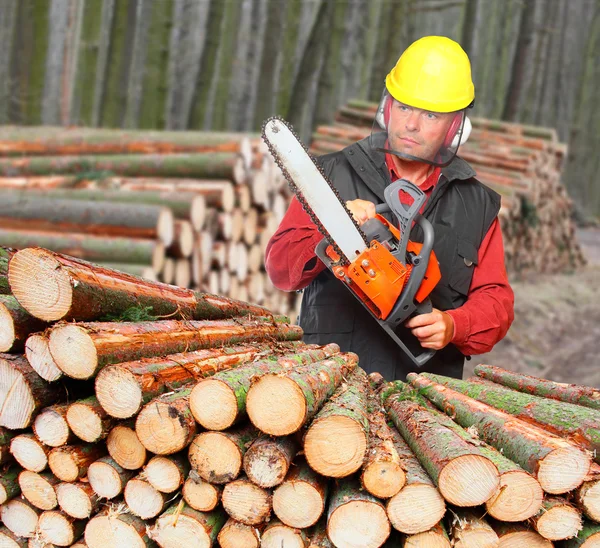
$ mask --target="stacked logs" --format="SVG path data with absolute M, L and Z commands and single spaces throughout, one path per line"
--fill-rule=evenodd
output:
M 478 179 L 499 193 L 502 200 L 500 217 L 504 240 L 507 267 L 514 273 L 541 272 L 564 272 L 583 265 L 585 260 L 575 237 L 575 226 L 572 220 L 573 204 L 560 180 L 568 148 L 558 141 L 556 131 L 552 129 L 483 119 L 472 118 L 473 129 L 468 142 L 460 148 L 459 155 L 475 169 Z M 311 151 L 315 154 L 323 154 L 339 150 L 351 143 L 369 136 L 377 107 L 374 103 L 352 101 L 338 111 L 335 125 L 318 127 L 312 137 Z
M 16 248 L 40 246 L 146 278 L 184 287 L 201 289 L 266 306 L 272 310 L 296 317 L 296 295 L 280 292 L 273 287 L 264 271 L 264 254 L 267 243 L 286 211 L 288 199 L 283 179 L 257 135 L 238 133 L 129 131 L 91 128 L 0 127 L 0 187 L 3 197 L 0 207 L 0 245 Z
M 116 547 L 129 546 L 316 547 L 477 547 L 552 546 L 556 540 L 567 546 L 596 547 L 600 533 L 600 465 L 591 461 L 600 444 L 600 391 L 521 376 L 490 366 L 478 366 L 477 377 L 464 381 L 428 374 L 409 376 L 410 385 L 364 373 L 355 354 L 341 352 L 337 344 L 318 346 L 301 343 L 301 330 L 255 305 L 144 280 L 44 250 L 27 249 L 8 255 L 7 285 L 26 314 L 46 323 L 42 332 L 32 328 L 21 352 L 0 355 L 0 518 L 0 545 Z M 133 307 L 168 319 L 118 321 Z

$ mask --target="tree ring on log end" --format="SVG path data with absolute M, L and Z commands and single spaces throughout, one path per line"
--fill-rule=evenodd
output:
M 92 339 L 85 329 L 73 324 L 74 325 L 63 325 L 55 328 L 50 332 L 49 341 L 49 345 L 50 351 L 57 365 L 65 375 L 77 379 L 89 379 L 95 372 L 98 365 L 97 351 Z
M 328 536 L 336 547 L 343 548 L 378 548 L 383 544 L 390 534 L 390 524 L 385 511 L 381 504 L 369 501 L 352 501 L 342 505 L 334 510 L 329 518 L 327 525 Z
M 561 494 L 573 490 L 582 484 L 589 471 L 591 463 L 591 458 L 583 451 L 574 446 L 562 447 L 551 452 L 540 462 L 538 471 L 537 478 L 543 490 L 548 493 L 553 494 Z
M 210 548 L 212 542 L 202 524 L 192 517 L 180 513 L 174 526 L 173 515 L 169 514 L 158 518 L 155 526 L 152 531 L 152 537 L 161 546 L 168 548 L 191 546 L 199 548 Z
M 446 511 L 446 504 L 438 489 L 432 485 L 416 483 L 406 486 L 389 500 L 387 506 L 387 513 L 391 523 L 395 529 L 408 535 L 416 534 L 427 531 L 436 525 L 443 517 Z
M 239 475 L 242 465 L 242 458 L 239 447 L 226 436 L 217 432 L 205 432 L 200 434 L 192 441 L 189 451 L 189 459 L 193 468 L 202 479 L 211 483 L 224 484 L 232 481 Z
M 140 410 L 143 394 L 134 374 L 130 371 L 118 365 L 104 367 L 99 373 L 95 381 L 95 392 L 99 402 L 106 412 L 112 416 L 118 418 L 128 418 L 133 416 Z
M 208 430 L 223 430 L 232 426 L 237 416 L 238 410 L 238 403 L 234 392 L 227 384 L 217 379 L 208 379 L 200 382 L 195 386 L 190 394 L 190 409 L 196 421 L 201 425 Z
M 495 465 L 488 459 L 480 455 L 468 454 L 453 459 L 444 467 L 439 476 L 438 481 L 439 490 L 447 501 L 458 506 L 476 506 L 484 503 L 492 497 L 499 487 L 499 473 Z
M 518 522 L 527 520 L 537 514 L 543 502 L 543 491 L 538 481 L 525 471 L 516 470 L 507 472 L 501 475 L 499 491 L 486 502 L 487 512 L 496 519 L 507 522 Z
M 133 525 L 121 520 L 117 517 L 102 516 L 98 516 L 91 519 L 85 529 L 85 541 L 89 548 L 103 548 L 121 546 L 129 548 L 146 548 L 147 544 Z
M 0 352 L 8 352 L 13 346 L 15 339 L 15 335 L 14 320 L 7 307 L 0 302 Z
M 273 498 L 273 511 L 282 522 L 288 526 L 300 529 L 310 527 L 316 523 L 324 510 L 324 499 L 322 494 L 313 487 L 310 483 L 303 481 L 289 481 L 282 484 L 274 491 Z

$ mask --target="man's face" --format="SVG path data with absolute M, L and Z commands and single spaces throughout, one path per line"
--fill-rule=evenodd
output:
M 388 127 L 388 139 L 392 150 L 430 161 L 434 161 L 445 139 L 456 113 L 438 113 L 415 108 L 393 100 Z

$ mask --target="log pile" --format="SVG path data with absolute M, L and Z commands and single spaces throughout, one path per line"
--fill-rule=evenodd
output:
M 500 217 L 504 240 L 507 268 L 514 273 L 560 272 L 569 271 L 586 263 L 575 236 L 575 226 L 572 220 L 573 204 L 560 180 L 567 153 L 567 146 L 559 142 L 555 129 L 523 125 L 478 118 L 472 118 L 473 130 L 467 143 L 459 149 L 459 155 L 475 169 L 479 180 L 499 193 L 502 200 Z M 369 136 L 377 107 L 376 103 L 351 101 L 337 112 L 334 125 L 318 127 L 312 137 L 311 152 L 316 155 L 337 151 L 348 145 Z
M 302 330 L 259 306 L 137 278 L 38 248 L 11 253 L 6 282 L 21 308 L 44 323 L 43 331 L 32 331 L 24 341 L 44 342 L 44 360 L 18 350 L 0 355 L 0 546 L 168 547 L 172 546 L 377 548 L 381 546 L 486 548 L 524 546 L 596 546 L 600 535 L 600 464 L 593 461 L 600 429 L 600 413 L 594 388 L 558 385 L 536 378 L 516 379 L 509 372 L 481 365 L 475 378 L 463 381 L 427 374 L 409 376 L 409 384 L 398 381 L 387 383 L 378 374 L 365 375 L 353 353 L 343 353 L 335 343 L 319 347 L 301 342 Z M 170 319 L 122 320 L 132 306 Z
M 271 310 L 296 318 L 298 304 L 294 294 L 280 292 L 272 286 L 264 270 L 264 253 L 268 240 L 277 228 L 287 208 L 287 186 L 258 135 L 238 133 L 129 131 L 87 128 L 9 127 L 0 127 L 0 187 L 3 197 L 0 207 L 0 245 L 16 248 L 39 246 L 149 279 L 188 288 L 195 288 L 266 306 Z

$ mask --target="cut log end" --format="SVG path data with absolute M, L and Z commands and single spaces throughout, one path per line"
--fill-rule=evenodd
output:
M 174 227 L 175 223 L 173 213 L 170 208 L 164 207 L 160 211 L 157 222 L 156 232 L 161 242 L 168 248 L 173 242 L 175 234 L 175 229 Z
M 146 481 L 134 478 L 128 481 L 124 491 L 124 499 L 131 512 L 144 520 L 152 519 L 159 515 L 163 511 L 165 504 L 165 499 L 162 494 Z
M 63 374 L 61 370 L 57 367 L 49 349 L 48 338 L 40 334 L 32 334 L 27 339 L 25 346 L 25 354 L 33 369 L 45 380 L 51 382 L 58 380 Z
M 76 459 L 76 456 L 67 450 L 64 451 L 60 448 L 56 448 L 49 453 L 48 458 L 49 467 L 54 475 L 61 480 L 67 482 L 72 482 L 78 480 L 81 474 L 81 471 Z
M 6 527 L 16 535 L 20 537 L 29 538 L 33 537 L 37 528 L 39 512 L 27 503 L 18 499 L 14 499 L 4 504 L 0 509 L 0 518 Z
M 390 498 L 399 492 L 405 484 L 406 479 L 406 475 L 399 462 L 383 461 L 377 461 L 368 465 L 364 470 L 362 476 L 362 482 L 366 490 L 376 497 L 384 499 Z
M 136 419 L 136 431 L 141 442 L 148 451 L 161 455 L 172 454 L 184 448 L 189 444 L 191 435 L 195 434 L 195 426 L 185 419 L 175 407 L 163 402 L 155 402 L 146 405 Z
M 156 520 L 156 524 L 152 531 L 152 538 L 161 546 L 167 547 L 186 546 L 192 546 L 200 548 L 210 548 L 213 543 L 203 523 L 191 516 L 181 514 L 175 519 L 173 515 L 169 514 L 160 517 Z
M 93 443 L 100 439 L 103 434 L 103 426 L 102 419 L 94 409 L 88 405 L 77 403 L 73 403 L 69 408 L 67 412 L 66 418 L 69 425 L 74 434 L 81 439 L 87 442 Z
M 164 493 L 171 493 L 180 487 L 184 481 L 184 477 L 182 477 L 182 471 L 173 460 L 165 457 L 153 457 L 146 466 L 144 472 L 149 483 L 157 490 Z
M 93 376 L 98 366 L 98 359 L 96 347 L 87 331 L 76 325 L 62 325 L 53 329 L 50 334 L 49 341 L 49 348 L 57 366 L 64 374 L 72 378 L 85 380 Z
M 242 466 L 242 457 L 239 447 L 231 440 L 226 436 L 217 432 L 205 432 L 196 436 L 191 445 L 189 451 L 189 459 L 193 468 L 202 479 L 211 483 L 224 484 L 234 480 L 240 473 Z
M 111 457 L 123 468 L 127 470 L 136 470 L 142 467 L 146 460 L 147 453 L 146 449 L 140 441 L 136 433 L 133 429 L 123 425 L 116 425 L 110 432 L 106 442 L 108 451 Z
M 26 548 L 29 543 L 24 539 L 18 536 L 13 533 L 6 527 L 0 525 L 0 547 L 5 548 Z
M 214 485 L 204 481 L 198 477 L 188 477 L 183 487 L 182 494 L 184 499 L 189 506 L 194 509 L 199 511 L 208 512 L 214 509 L 218 505 L 220 498 L 220 488 Z
M 526 472 L 516 470 L 501 474 L 499 488 L 496 494 L 486 502 L 486 508 L 488 513 L 497 520 L 508 522 L 518 522 L 527 520 L 537 514 L 543 502 L 543 491 L 538 481 Z
M 223 430 L 233 425 L 238 413 L 238 403 L 234 392 L 227 384 L 217 379 L 206 379 L 196 385 L 190 395 L 190 409 L 196 421 L 202 426 L 208 430 Z
M 540 463 L 537 478 L 544 491 L 551 494 L 561 494 L 573 490 L 582 484 L 589 471 L 591 463 L 591 458 L 582 450 L 574 446 L 568 446 L 557 449 L 548 454 Z
M 592 520 L 600 523 L 600 480 L 595 480 L 590 482 L 586 482 L 579 492 L 579 499 L 580 505 L 587 517 Z
M 58 447 L 66 444 L 69 439 L 70 433 L 70 429 L 63 413 L 59 413 L 51 408 L 48 408 L 40 413 L 35 419 L 33 428 L 36 435 L 40 441 L 51 447 Z
M 407 538 L 404 544 L 404 548 L 451 548 L 451 544 L 439 531 L 434 529 L 435 530 L 418 533 Z M 479 548 L 483 547 L 480 545 L 471 545 Z
M 250 447 L 244 456 L 243 466 L 246 474 L 252 482 L 261 487 L 266 488 L 277 486 L 283 482 L 288 471 L 291 460 L 294 455 L 285 455 L 277 444 L 274 443 L 270 445 L 266 444 L 255 444 Z
M 259 548 L 261 542 L 259 538 L 257 530 L 254 527 L 240 523 L 230 518 L 220 531 L 218 537 L 219 546 L 222 548 L 238 548 L 243 546 L 245 548 Z
M 266 521 L 269 517 L 271 510 L 271 497 L 269 492 L 253 484 L 245 478 L 228 483 L 224 488 L 222 498 L 223 507 L 230 516 L 236 520 L 247 525 L 257 525 Z
M 31 435 L 19 435 L 11 440 L 10 450 L 17 462 L 25 469 L 34 472 L 40 472 L 44 470 L 48 463 L 47 452 L 39 441 Z
M 307 411 L 305 397 L 299 386 L 291 379 L 274 375 L 268 374 L 261 377 L 251 388 L 248 393 L 246 406 L 249 417 L 253 424 L 262 431 L 270 435 L 281 436 L 293 433 L 300 429 L 305 421 Z
M 54 486 L 58 482 L 48 474 L 41 475 L 30 471 L 22 471 L 19 475 L 19 483 L 22 493 L 29 502 L 37 508 L 44 510 L 51 510 L 57 507 L 58 501 Z
M 139 411 L 142 404 L 143 394 L 135 376 L 128 370 L 118 365 L 104 367 L 95 379 L 95 392 L 100 404 L 107 413 L 112 416 L 118 418 L 128 418 L 133 416 Z
M 12 366 L 9 360 L 0 359 L 0 389 L 3 401 L 0 407 L 0 425 L 13 430 L 25 428 L 31 424 L 33 414 L 36 408 L 36 396 L 22 371 Z
M 581 513 L 574 507 L 565 503 L 564 505 L 557 505 L 544 512 L 537 520 L 535 524 L 536 529 L 541 536 L 552 541 L 565 540 L 575 537 L 582 526 L 582 522 Z
M 358 470 L 362 464 L 367 447 L 367 440 L 363 428 L 355 421 L 348 417 L 336 415 L 320 420 L 311 426 L 306 435 L 304 448 L 307 460 L 312 469 L 324 476 L 341 478 L 347 476 Z M 332 443 L 332 433 L 335 433 L 335 443 Z
M 323 512 L 325 503 L 322 493 L 317 490 L 314 486 L 307 482 L 301 481 L 294 481 L 292 482 L 285 482 L 276 489 L 273 495 L 273 509 L 278 518 L 285 524 L 300 529 L 310 527 L 316 523 Z
M 89 548 L 104 548 L 107 546 L 121 546 L 131 548 L 147 548 L 148 544 L 135 526 L 135 525 L 128 522 L 112 516 L 103 515 L 92 518 L 87 525 L 85 532 L 85 541 Z
M 291 548 L 305 548 L 306 544 L 303 536 L 298 530 L 279 523 L 268 527 L 268 528 L 261 538 L 261 548 L 280 548 L 283 546 Z
M 444 467 L 439 476 L 438 483 L 439 490 L 447 501 L 458 506 L 465 507 L 476 506 L 484 503 L 492 497 L 499 487 L 499 474 L 495 465 L 488 459 L 482 456 L 469 454 L 455 458 Z
M 327 528 L 328 535 L 335 546 L 340 546 L 372 548 L 376 548 L 382 545 L 390 534 L 390 524 L 385 511 L 380 504 L 368 501 L 351 501 L 335 509 L 329 517 Z
M 111 499 L 119 495 L 123 489 L 123 482 L 116 469 L 106 462 L 99 461 L 91 464 L 88 470 L 88 479 L 95 493 L 101 498 Z
M 10 312 L 6 306 L 0 302 L 0 352 L 6 352 L 10 351 L 15 341 L 15 335 L 16 337 L 14 320 Z
M 500 542 L 497 548 L 521 548 L 525 547 L 530 548 L 552 548 L 554 544 L 534 531 L 516 531 L 514 532 L 510 532 L 504 535 L 500 536 Z
M 27 248 L 17 252 L 13 257 L 9 265 L 8 277 L 12 292 L 19 302 L 29 313 L 38 318 L 47 321 L 56 321 L 64 317 L 70 309 L 72 304 L 72 289 L 70 277 L 62 268 L 60 262 L 49 252 L 43 249 L 33 248 Z
M 81 522 L 75 522 L 67 516 L 58 511 L 49 511 L 41 514 L 38 524 L 38 529 L 43 539 L 57 546 L 70 546 L 77 538 L 83 532 L 83 528 Z
M 442 518 L 446 511 L 445 501 L 437 489 L 431 485 L 414 483 L 406 486 L 389 500 L 387 506 L 387 514 L 394 528 L 399 531 L 406 534 L 415 534 L 427 531 L 436 525 Z
M 94 503 L 98 499 L 91 492 L 91 488 L 88 484 L 78 483 L 61 483 L 56 488 L 56 492 L 59 506 L 65 513 L 77 519 L 89 519 L 96 507 Z

